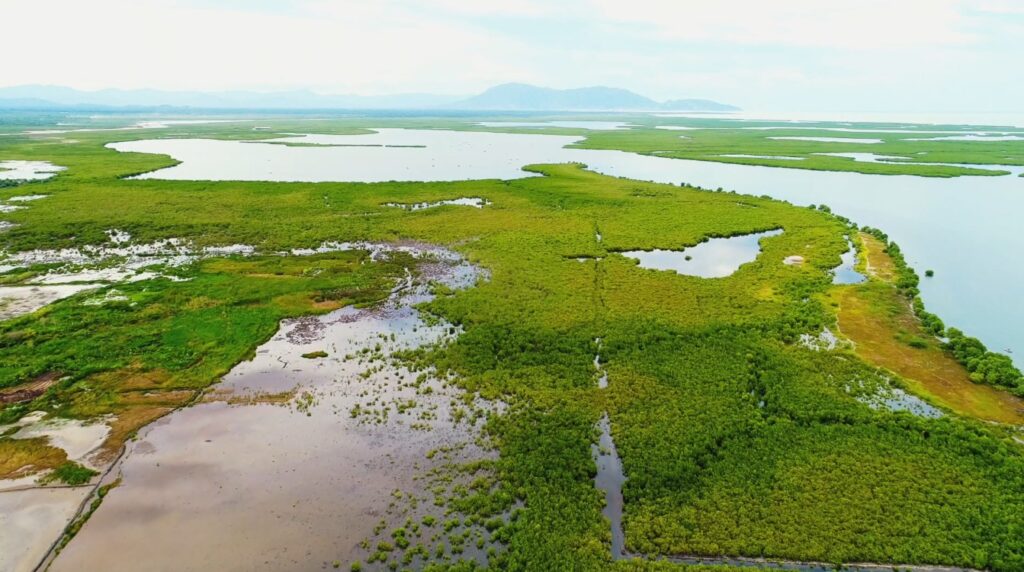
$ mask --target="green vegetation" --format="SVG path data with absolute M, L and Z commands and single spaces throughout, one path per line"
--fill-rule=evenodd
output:
M 29 439 L 13 439 L 5 435 L 0 438 L 0 478 L 16 478 L 48 469 L 55 469 L 67 461 L 67 455 L 63 450 L 49 445 L 46 438 L 40 437 Z
M 838 289 L 831 296 L 838 308 L 838 328 L 845 337 L 854 342 L 856 354 L 871 364 L 879 367 L 902 379 L 913 392 L 925 397 L 943 407 L 974 418 L 1016 425 L 1024 424 L 1024 411 L 1020 400 L 1005 391 L 972 382 L 965 367 L 958 363 L 941 341 L 926 331 L 904 296 L 890 283 L 880 280 L 872 280 L 864 284 Z
M 82 303 L 105 292 L 82 294 L 0 325 L 0 387 L 9 387 L 56 370 L 66 378 L 28 405 L 5 407 L 18 415 L 41 408 L 69 418 L 144 410 L 118 437 L 191 398 L 271 335 L 281 318 L 379 300 L 412 261 L 399 259 L 369 264 L 363 251 L 299 257 L 268 254 L 338 240 L 417 240 L 447 245 L 490 272 L 490 280 L 468 290 L 442 292 L 422 309 L 455 325 L 463 331 L 453 343 L 406 353 L 410 365 L 449 374 L 467 394 L 505 401 L 507 410 L 487 416 L 485 432 L 501 456 L 462 468 L 480 481 L 451 495 L 445 520 L 421 522 L 452 542 L 426 569 L 471 570 L 475 566 L 454 556 L 474 542 L 465 531 L 477 525 L 499 549 L 488 559 L 492 568 L 508 570 L 660 570 L 678 567 L 665 562 L 612 562 L 591 451 L 598 419 L 607 411 L 626 474 L 625 531 L 629 550 L 651 556 L 678 554 L 759 556 L 819 561 L 946 564 L 1012 572 L 1024 566 L 1024 455 L 1006 427 L 955 413 L 934 420 L 870 406 L 864 399 L 895 382 L 917 391 L 916 372 L 874 362 L 866 348 L 813 351 L 799 340 L 837 325 L 850 338 L 841 315 L 858 300 L 880 352 L 931 352 L 948 360 L 926 362 L 963 372 L 950 351 L 986 380 L 993 368 L 972 342 L 951 340 L 949 350 L 928 338 L 942 322 L 886 312 L 916 299 L 917 278 L 886 241 L 895 286 L 878 279 L 856 287 L 833 287 L 829 270 L 839 264 L 851 227 L 825 210 L 801 208 L 768 199 L 604 177 L 570 164 L 532 166 L 542 177 L 508 181 L 358 184 L 149 181 L 121 177 L 171 164 L 169 157 L 115 153 L 103 143 L 144 134 L 81 133 L 78 143 L 11 137 L 0 145 L 0 158 L 47 160 L 70 167 L 51 181 L 33 185 L 50 197 L 3 217 L 20 225 L 0 236 L 7 251 L 106 244 L 108 229 L 126 230 L 140 243 L 175 237 L 200 245 L 251 244 L 267 255 L 207 259 L 167 273 L 187 281 L 163 278 L 116 285 L 126 300 L 90 305 Z M 729 277 L 710 280 L 642 269 L 616 251 L 684 247 L 712 237 L 778 229 L 784 233 L 761 240 L 761 255 Z M 398 567 L 405 552 L 423 556 L 409 524 L 373 544 L 365 568 Z M 412 211 L 384 207 L 385 202 L 428 202 L 462 196 L 482 197 L 491 204 L 481 209 L 450 207 Z M 187 133 L 250 138 L 249 127 L 206 126 Z M 609 387 L 598 389 L 593 361 L 599 339 Z M 623 145 L 628 135 L 596 134 L 583 145 Z M 303 131 L 344 131 L 350 124 L 311 122 Z M 787 267 L 782 259 L 798 253 L 806 263 Z M 896 335 L 891 325 L 906 318 L 905 334 Z M 968 384 L 971 391 L 998 391 L 990 386 Z M 1000 391 L 1011 408 L 1021 402 Z
M 958 361 L 965 365 L 970 372 L 970 378 L 977 383 L 984 383 L 1001 386 L 1013 389 L 1019 395 L 1024 395 L 1024 377 L 1008 356 L 989 351 L 980 340 L 964 335 L 959 329 L 951 328 L 945 332 L 949 340 L 947 344 Z
M 95 495 L 84 512 L 71 522 L 65 530 L 56 547 L 58 555 L 78 533 L 91 516 L 101 505 L 104 499 L 109 492 L 121 484 L 121 479 L 120 477 L 109 483 L 99 486 L 96 490 Z
M 967 336 L 955 327 L 947 329 L 939 317 L 926 311 L 917 288 L 919 279 L 913 269 L 908 266 L 898 246 L 889 240 L 883 232 L 877 229 L 866 228 L 861 231 L 873 236 L 881 243 L 885 245 L 885 252 L 892 260 L 897 272 L 896 286 L 911 302 L 915 313 L 925 330 L 937 337 L 949 338 L 946 346 L 957 361 L 964 365 L 970 373 L 970 379 L 975 382 L 1000 386 L 1011 389 L 1018 395 L 1024 396 L 1024 375 L 1015 366 L 1008 356 L 989 351 L 980 340 Z
M 275 332 L 281 318 L 326 311 L 351 303 L 367 304 L 384 297 L 404 268 L 402 256 L 382 264 L 363 264 L 366 252 L 341 252 L 300 258 L 264 257 L 207 260 L 180 271 L 179 280 L 165 278 L 117 285 L 121 298 L 95 305 L 82 302 L 104 299 L 103 291 L 85 293 L 28 316 L 0 322 L 0 388 L 14 386 L 52 372 L 59 372 L 62 380 L 29 405 L 9 405 L 0 414 L 13 420 L 32 409 L 42 409 L 62 417 L 89 418 L 115 413 L 111 434 L 104 445 L 107 458 L 113 458 L 125 439 L 142 426 L 194 398 L 197 392 L 214 382 Z M 23 440 L 0 439 L 0 446 L 23 447 Z M 42 468 L 52 464 L 47 461 L 32 464 Z
M 900 125 L 861 123 L 843 127 L 849 131 L 833 131 L 837 124 L 827 122 L 786 125 L 776 121 L 747 121 L 682 118 L 637 118 L 629 120 L 639 126 L 628 130 L 586 132 L 587 139 L 575 146 L 590 149 L 613 149 L 666 157 L 800 169 L 855 172 L 873 174 L 903 174 L 940 177 L 971 175 L 1004 176 L 1009 171 L 983 168 L 987 165 L 1024 166 L 1024 141 L 985 141 L 925 140 L 943 135 L 914 133 L 912 128 L 900 133 Z M 876 162 L 858 162 L 851 158 L 825 155 L 829 153 L 869 153 L 892 158 Z M 784 139 L 777 138 L 877 139 L 882 142 L 873 144 Z M 928 130 L 964 132 L 965 127 L 933 125 Z M 687 126 L 685 131 L 660 129 L 656 126 Z
M 57 467 L 43 478 L 42 482 L 46 483 L 54 481 L 59 481 L 65 484 L 74 486 L 88 483 L 98 472 L 71 461 L 66 461 Z

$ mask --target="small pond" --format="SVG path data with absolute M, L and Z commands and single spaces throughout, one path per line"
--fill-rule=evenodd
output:
M 781 228 L 771 231 L 742 235 L 726 238 L 713 238 L 694 246 L 680 250 L 638 250 L 621 252 L 623 256 L 637 260 L 641 268 L 657 270 L 670 270 L 681 274 L 706 278 L 717 278 L 729 276 L 735 272 L 744 264 L 754 261 L 760 252 L 760 239 L 782 234 Z
M 8 160 L 6 161 L 0 161 L 0 180 L 44 180 L 52 177 L 58 172 L 65 170 L 65 167 L 57 166 L 45 161 L 34 161 Z
M 386 203 L 385 206 L 401 208 L 405 210 L 414 211 L 449 205 L 460 206 L 467 206 L 477 208 L 482 208 L 490 203 L 484 199 L 475 197 L 462 197 L 455 199 L 444 200 L 433 202 L 409 203 Z

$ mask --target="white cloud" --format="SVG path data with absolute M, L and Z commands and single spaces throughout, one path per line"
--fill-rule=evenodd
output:
M 591 0 L 605 19 L 646 26 L 666 39 L 696 42 L 718 42 L 731 44 L 788 46 L 867 50 L 919 46 L 961 44 L 973 39 L 963 30 L 964 20 L 959 0 L 828 0 L 766 0 L 630 0 Z
M 1019 0 L 986 0 L 981 2 L 977 5 L 977 9 L 982 12 L 987 12 L 999 14 L 1014 15 L 1024 15 L 1024 3 Z
M 191 90 L 308 88 L 327 93 L 391 93 L 412 91 L 469 94 L 501 82 L 523 81 L 556 87 L 602 84 L 629 88 L 656 98 L 701 96 L 755 107 L 760 100 L 799 106 L 809 102 L 848 107 L 872 100 L 945 101 L 968 108 L 974 102 L 1019 109 L 1024 83 L 1011 73 L 1024 57 L 1021 19 L 1023 0 L 203 0 L 0 0 L 0 54 L 4 54 L 0 85 L 47 83 L 90 89 L 109 87 Z
M 540 17 L 551 15 L 559 11 L 557 2 L 542 2 L 535 0 L 506 0 L 499 2 L 476 0 L 422 0 L 416 3 L 420 8 L 441 9 L 449 12 L 480 16 Z
M 182 89 L 219 89 L 247 87 L 315 86 L 328 91 L 379 92 L 412 89 L 465 89 L 516 75 L 521 47 L 516 43 L 474 27 L 438 18 L 428 18 L 391 3 L 346 1 L 308 3 L 289 13 L 184 5 L 167 0 L 138 0 L 130 2 L 110 0 L 36 0 L 2 8 L 5 31 L 0 37 L 0 53 L 5 53 L 4 83 L 54 83 L 86 88 L 111 87 L 146 87 Z M 472 81 L 451 81 L 454 74 Z

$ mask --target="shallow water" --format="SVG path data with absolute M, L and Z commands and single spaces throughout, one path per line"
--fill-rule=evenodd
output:
M 9 160 L 7 161 L 0 161 L 0 180 L 44 180 L 52 177 L 61 171 L 65 170 L 65 167 L 55 165 L 45 161 L 31 161 Z
M 30 439 L 40 437 L 46 437 L 50 445 L 64 450 L 70 460 L 94 469 L 102 467 L 90 458 L 100 447 L 110 433 L 110 427 L 102 420 L 86 422 L 72 419 L 57 418 L 51 420 L 47 419 L 24 425 L 11 437 L 15 439 Z
M 630 124 L 625 122 L 597 121 L 579 120 L 581 121 L 552 121 L 530 122 L 494 121 L 479 122 L 477 125 L 494 128 L 511 127 L 555 127 L 575 129 L 602 130 L 621 130 L 630 128 Z
M 90 245 L 79 248 L 45 249 L 7 253 L 0 251 L 0 272 L 7 272 L 37 264 L 51 264 L 59 266 L 29 280 L 26 286 L 70 284 L 75 283 L 138 281 L 158 277 L 162 274 L 144 270 L 155 265 L 178 267 L 208 257 L 236 254 L 244 255 L 253 253 L 255 249 L 247 245 L 232 245 L 197 248 L 186 242 L 175 238 L 146 243 L 130 242 L 131 237 L 126 233 L 112 229 L 107 231 L 110 242 L 106 245 Z
M 444 200 L 433 202 L 411 203 L 386 203 L 385 206 L 389 206 L 401 208 L 406 210 L 415 211 L 448 205 L 461 206 L 467 206 L 477 208 L 482 208 L 490 203 L 484 199 L 478 198 L 461 197 L 463 198 Z
M 273 139 L 270 143 L 188 139 L 145 140 L 110 144 L 116 150 L 168 154 L 181 161 L 180 165 L 140 175 L 141 179 L 213 180 L 336 181 L 380 182 L 389 181 L 446 181 L 496 178 L 511 179 L 537 176 L 522 170 L 522 165 L 548 162 L 562 153 L 565 145 L 578 141 L 580 137 L 447 131 L 381 129 L 370 135 L 319 135 Z M 304 146 L 288 146 L 279 143 L 302 143 Z
M 77 511 L 90 492 L 88 487 L 70 488 L 48 488 L 0 492 L 0 536 L 0 570 L 19 572 L 32 571 L 48 551 L 51 545 L 61 534 L 69 521 Z
M 8 202 L 27 202 L 42 199 L 47 197 L 48 195 L 37 194 L 33 195 L 27 195 L 13 196 L 5 200 Z
M 893 411 L 905 411 L 921 417 L 934 418 L 942 417 L 944 415 L 942 411 L 928 403 L 922 399 L 899 388 L 894 387 L 880 397 L 880 401 L 874 401 L 869 404 L 876 408 L 883 408 Z
M 686 183 L 710 189 L 721 187 L 753 195 L 767 195 L 802 205 L 823 203 L 859 224 L 881 228 L 900 245 L 910 264 L 918 269 L 932 268 L 942 278 L 923 282 L 921 287 L 926 305 L 948 323 L 982 339 L 992 350 L 1013 349 L 1016 362 L 1023 366 L 1024 346 L 1024 304 L 1006 303 L 1017 298 L 1017 285 L 1024 282 L 1024 265 L 1012 263 L 1017 253 L 1024 251 L 1024 234 L 1014 231 L 1024 207 L 1024 167 L 986 166 L 1010 171 L 1013 176 L 940 178 L 805 170 L 675 159 L 621 152 L 561 148 L 580 137 L 390 129 L 374 135 L 345 136 L 347 141 L 383 144 L 419 143 L 427 147 L 416 149 L 338 147 L 316 148 L 191 140 L 155 140 L 115 144 L 116 149 L 170 154 L 186 162 L 180 166 L 148 173 L 145 178 L 226 180 L 237 177 L 274 180 L 446 180 L 480 178 L 512 178 L 529 176 L 518 168 L 523 164 L 579 161 L 599 172 L 615 176 L 677 184 Z M 304 157 L 301 168 L 276 171 L 265 166 L 287 164 L 293 157 Z M 438 155 L 436 161 L 412 154 Z M 459 165 L 474 167 L 464 173 Z
M 991 142 L 1024 141 L 1024 136 L 1014 135 L 996 135 L 971 134 L 967 135 L 960 135 L 926 138 L 904 139 L 907 141 L 977 141 L 982 142 L 986 141 Z
M 887 163 L 898 162 L 905 163 L 911 160 L 903 156 L 885 155 L 872 153 L 854 152 L 846 152 L 844 153 L 814 153 L 814 155 L 834 157 L 853 159 L 855 162 L 878 163 Z M 913 164 L 921 164 L 919 163 L 910 163 Z
M 979 164 L 928 162 L 915 161 L 911 158 L 902 156 L 886 155 L 867 153 L 847 152 L 845 153 L 814 153 L 814 155 L 835 157 L 851 159 L 856 162 L 889 164 L 898 163 L 902 165 L 939 166 L 959 167 L 992 171 L 999 171 L 1004 173 L 1020 169 L 1019 167 Z
M 392 512 L 395 490 L 427 497 L 428 482 L 415 478 L 444 461 L 427 459 L 427 453 L 440 447 L 468 444 L 461 454 L 474 459 L 489 455 L 472 444 L 477 430 L 466 424 L 454 424 L 450 406 L 454 394 L 436 379 L 424 382 L 433 393 L 416 392 L 415 382 L 419 375 L 389 361 L 392 352 L 450 339 L 455 329 L 443 322 L 427 326 L 412 306 L 431 298 L 427 284 L 431 279 L 457 289 L 474 283 L 481 274 L 452 253 L 437 248 L 409 246 L 414 250 L 438 260 L 422 262 L 422 282 L 408 278 L 398 285 L 388 303 L 375 309 L 344 308 L 326 315 L 287 320 L 275 336 L 257 349 L 254 359 L 238 364 L 201 404 L 177 411 L 151 426 L 131 446 L 118 468 L 123 480 L 54 563 L 52 570 L 227 569 L 305 570 L 327 568 L 333 560 L 350 561 L 366 557 L 358 542 L 374 535 L 373 528 L 381 519 L 395 524 L 399 516 Z M 268 397 L 284 392 L 295 395 L 276 402 Z M 303 357 L 318 350 L 328 353 L 326 357 Z M 424 510 L 444 511 L 426 501 Z M 398 408 L 414 400 L 412 409 Z
M 835 349 L 840 346 L 841 341 L 830 329 L 826 327 L 821 332 L 816 335 L 806 333 L 801 335 L 799 339 L 800 344 L 809 349 L 816 351 L 830 351 Z
M 841 255 L 841 264 L 833 270 L 833 284 L 857 284 L 866 281 L 867 277 L 855 270 L 857 262 L 857 251 L 848 236 L 847 239 L 848 250 Z
M 69 297 L 83 291 L 99 287 L 92 284 L 72 284 L 68 285 L 0 287 L 0 320 L 5 320 L 29 313 L 58 300 Z
M 164 120 L 144 121 L 140 121 L 131 125 L 120 127 L 81 127 L 69 129 L 54 129 L 34 130 L 24 131 L 28 135 L 53 135 L 84 132 L 125 131 L 144 129 L 164 129 L 179 125 L 193 125 L 236 122 L 249 120 L 238 120 L 232 119 L 228 120 L 210 119 L 162 119 Z
M 713 238 L 694 246 L 680 250 L 657 250 L 645 251 L 641 250 L 620 252 L 624 256 L 637 260 L 641 268 L 657 270 L 670 270 L 681 274 L 706 278 L 719 278 L 731 275 L 744 264 L 754 261 L 760 252 L 760 240 L 781 234 L 782 230 L 769 231 L 725 238 Z
M 626 479 L 621 461 L 611 435 L 611 430 L 609 418 L 606 413 L 598 423 L 600 434 L 598 444 L 592 444 L 592 455 L 598 468 L 595 477 L 595 487 L 604 493 L 605 503 L 602 513 L 611 523 L 612 541 L 611 546 L 613 559 L 618 559 L 626 556 L 625 547 L 625 536 L 622 523 L 624 503 L 622 492 L 622 487 Z
M 804 157 L 782 156 L 759 155 L 739 154 L 724 154 L 719 157 L 734 158 L 766 159 L 777 160 L 781 160 L 802 161 L 806 159 Z
M 601 338 L 595 338 L 595 344 L 597 347 L 597 352 L 594 357 L 593 364 L 598 377 L 597 383 L 599 388 L 603 389 L 607 388 L 608 382 L 608 374 L 601 360 L 601 356 L 600 352 L 603 347 L 603 343 Z M 580 261 L 585 261 L 588 259 L 583 259 Z

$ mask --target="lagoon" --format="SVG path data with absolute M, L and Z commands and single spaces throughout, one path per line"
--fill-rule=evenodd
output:
M 166 139 L 123 142 L 108 146 L 119 151 L 168 154 L 181 161 L 180 165 L 140 175 L 139 179 L 269 181 L 323 182 L 328 181 L 376 182 L 393 181 L 441 181 L 487 179 L 514 179 L 535 175 L 522 171 L 522 165 L 549 162 L 564 152 L 563 147 L 580 139 L 579 137 L 424 130 L 380 129 L 368 135 L 313 135 L 275 139 L 264 142 L 247 142 L 204 139 Z
M 147 140 L 110 144 L 119 151 L 166 153 L 183 162 L 179 165 L 145 174 L 139 178 L 158 179 L 313 181 L 435 181 L 491 178 L 514 179 L 533 175 L 520 169 L 530 163 L 582 162 L 598 172 L 614 176 L 729 190 L 755 195 L 767 195 L 801 205 L 824 204 L 859 224 L 881 228 L 901 246 L 909 263 L 920 272 L 934 268 L 937 278 L 922 281 L 922 295 L 928 308 L 950 324 L 982 339 L 993 351 L 1011 349 L 1019 366 L 1024 352 L 1024 305 L 1018 302 L 1017 291 L 1024 280 L 1024 266 L 1013 263 L 1018 252 L 1024 251 L 1024 234 L 1015 230 L 1024 208 L 1024 167 L 993 167 L 1012 173 L 1007 176 L 940 178 L 805 170 L 676 159 L 614 151 L 564 148 L 582 138 L 569 136 L 392 129 L 381 129 L 370 135 L 326 136 L 291 141 L 335 145 L 422 145 L 417 147 L 290 146 L 272 143 L 183 139 Z

